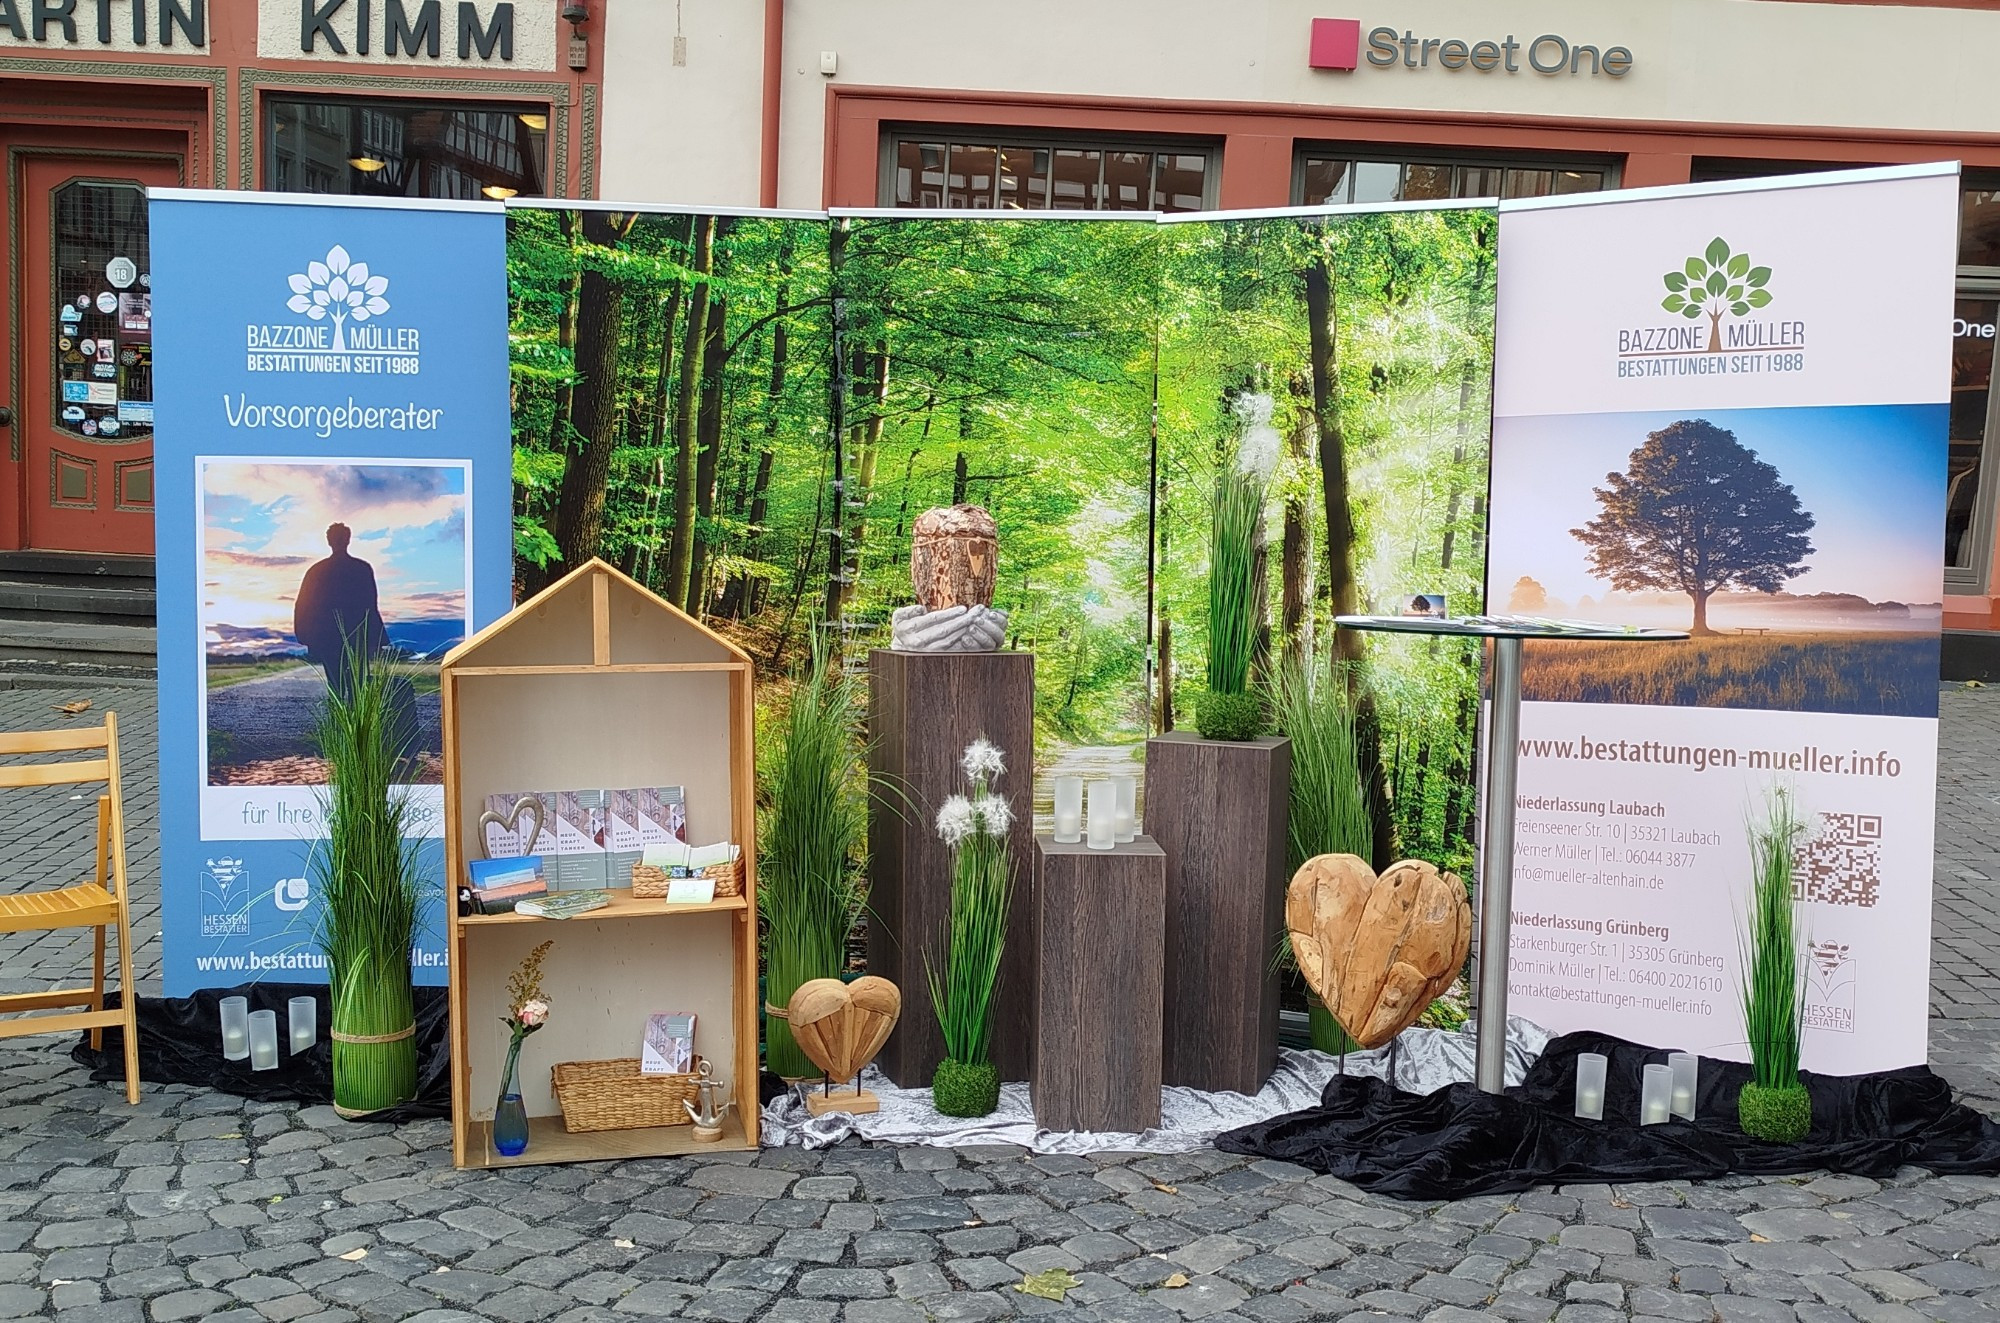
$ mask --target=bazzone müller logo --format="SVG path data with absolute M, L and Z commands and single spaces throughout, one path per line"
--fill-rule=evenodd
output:
M 1726 240 L 1718 235 L 1698 254 L 1689 256 L 1661 276 L 1666 292 L 1658 307 L 1681 320 L 1677 323 L 1621 327 L 1616 334 L 1619 378 L 1799 371 L 1805 366 L 1805 326 L 1802 320 L 1756 319 L 1751 315 L 1774 304 L 1772 266 L 1757 264 L 1747 252 L 1733 252 Z
M 371 271 L 366 263 L 355 261 L 343 246 L 335 244 L 323 260 L 314 260 L 288 278 L 290 294 L 284 306 L 305 321 L 247 326 L 248 371 L 413 375 L 419 371 L 419 333 L 416 328 L 385 326 L 379 320 L 392 309 L 387 296 L 389 278 Z

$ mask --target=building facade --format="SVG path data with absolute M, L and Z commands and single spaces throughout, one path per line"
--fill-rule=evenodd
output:
M 1985 54 L 2000 47 L 2000 4 L 1803 3 L 1798 0 L 1660 0 L 1641 6 L 1579 0 L 1408 0 L 1391 6 L 1338 0 L 1094 0 L 1034 0 L 984 9 L 895 0 L 823 4 L 613 0 L 606 16 L 602 197 L 738 205 L 1179 211 L 1443 197 L 1515 197 L 1941 159 L 1965 163 L 1946 528 L 1941 531 L 1948 674 L 2000 674 L 2000 403 L 1990 389 L 2000 321 L 2000 107 L 1991 94 Z
M 144 188 L 159 185 L 426 197 L 589 196 L 595 176 L 602 0 L 0 0 L 0 154 L 5 154 L 7 259 L 0 280 L 7 348 L 0 393 L 0 616 L 15 597 L 62 605 L 71 570 L 132 569 L 152 553 L 151 319 Z

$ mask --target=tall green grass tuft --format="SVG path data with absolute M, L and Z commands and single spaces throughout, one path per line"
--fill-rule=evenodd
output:
M 417 1065 L 410 957 L 420 893 L 406 783 L 415 775 L 410 760 L 413 738 L 389 665 L 362 652 L 349 651 L 345 692 L 330 688 L 316 724 L 315 740 L 328 765 L 328 787 L 321 800 L 328 833 L 308 865 L 320 898 L 317 941 L 328 962 L 333 1093 L 336 1109 L 349 1116 L 364 1115 L 410 1100 L 416 1095 Z
M 944 946 L 945 970 L 927 967 L 929 990 L 947 1053 L 933 1081 L 934 1104 L 947 1115 L 976 1116 L 989 1114 L 997 1103 L 998 1077 L 990 1061 L 994 1001 L 1006 938 L 1014 882 L 1008 835 L 1013 815 L 1007 801 L 992 786 L 1004 769 L 1002 753 L 982 738 L 967 749 L 962 763 L 972 784 L 970 796 L 953 796 L 940 809 L 936 826 L 953 853 L 950 912 Z
M 1253 655 L 1264 606 L 1257 545 L 1264 511 L 1265 485 L 1259 478 L 1232 468 L 1218 475 L 1211 534 L 1207 670 L 1207 690 L 1217 694 L 1240 694 L 1247 690 Z
M 1802 1137 L 1810 1126 L 1810 1099 L 1799 1079 L 1806 971 L 1794 893 L 1794 857 L 1804 829 L 1789 791 L 1773 790 L 1761 820 L 1751 822 L 1749 830 L 1753 872 L 1747 930 L 1740 935 L 1742 974 L 1741 999 L 1752 1062 L 1752 1079 L 1739 1097 L 1739 1119 L 1746 1133 L 1775 1142 L 1790 1142 Z
M 861 737 L 860 687 L 823 645 L 816 645 L 805 675 L 793 691 L 769 777 L 770 800 L 761 851 L 758 901 L 762 919 L 767 1002 L 782 1009 L 799 986 L 812 979 L 838 977 L 846 964 L 848 939 L 862 907 L 860 874 L 866 827 L 867 774 Z M 794 1079 L 819 1072 L 798 1046 L 785 1018 L 765 1016 L 766 1067 L 776 1074 Z

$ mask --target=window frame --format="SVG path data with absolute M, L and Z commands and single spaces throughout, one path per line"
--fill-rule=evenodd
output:
M 917 212 L 944 210 L 978 215 L 982 209 L 903 206 L 896 201 L 896 175 L 901 149 L 906 144 L 946 143 L 948 171 L 950 145 L 1038 151 L 1092 149 L 1101 153 L 1098 189 L 1104 188 L 1104 157 L 1116 152 L 1148 151 L 1155 159 L 1149 190 L 1158 191 L 1158 158 L 1163 155 L 1201 155 L 1204 159 L 1201 211 L 1217 210 L 1222 160 L 1222 144 L 1219 140 L 1145 134 L 1101 134 L 1028 128 L 1019 130 L 926 123 L 884 124 L 878 145 L 877 206 L 887 209 Z M 1134 215 L 1153 211 L 1151 207 L 1127 211 L 1105 208 L 1071 208 L 1051 206 L 1033 210 L 984 209 L 984 214 L 1029 216 L 1059 213 L 1070 215 Z
M 1993 359 L 1985 424 L 1981 441 L 1977 492 L 1974 497 L 1967 534 L 1972 543 L 1968 566 L 1943 565 L 1943 591 L 1948 595 L 1984 595 L 1988 590 L 1994 546 L 1996 518 L 2000 518 L 2000 477 L 1995 471 L 2000 465 L 2000 445 L 1996 445 L 1996 433 L 2000 433 L 2000 336 L 1993 341 Z M 1961 267 L 1955 284 L 1954 299 L 1988 299 L 1996 301 L 1995 317 L 2000 319 L 2000 268 Z M 1943 549 L 1941 528 L 1940 556 L 1942 561 Z
M 1578 170 L 1599 172 L 1605 181 L 1600 191 L 1612 191 L 1622 186 L 1623 156 L 1530 151 L 1518 152 L 1460 151 L 1424 148 L 1405 149 L 1399 145 L 1371 142 L 1300 139 L 1294 143 L 1290 197 L 1292 206 L 1328 206 L 1353 205 L 1345 202 L 1306 203 L 1304 199 L 1308 161 L 1342 159 L 1352 162 L 1383 162 L 1396 164 L 1406 169 L 1411 166 L 1440 166 L 1488 169 Z

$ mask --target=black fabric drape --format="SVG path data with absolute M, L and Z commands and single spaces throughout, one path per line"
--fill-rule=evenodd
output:
M 1339 1177 L 1365 1190 L 1412 1199 L 1442 1199 L 1525 1189 L 1539 1184 L 1619 1182 L 1714 1177 L 1734 1172 L 1772 1175 L 1818 1170 L 1882 1176 L 1908 1163 L 1940 1172 L 2000 1173 L 2000 1125 L 1952 1100 L 1950 1086 L 1924 1066 L 1862 1076 L 1802 1075 L 1813 1101 L 1812 1132 L 1796 1145 L 1772 1145 L 1744 1136 L 1737 1123 L 1736 1097 L 1749 1076 L 1748 1065 L 1701 1058 L 1696 1118 L 1640 1128 L 1637 1121 L 1644 1064 L 1666 1061 L 1667 1052 L 1599 1033 L 1575 1033 L 1554 1039 L 1521 1085 L 1495 1096 L 1458 1083 L 1426 1096 L 1408 1094 L 1373 1078 L 1335 1078 L 1324 1091 L 1321 1106 L 1228 1132 L 1216 1141 L 1224 1151 L 1285 1160 Z M 1608 1057 L 1605 1120 L 1591 1123 L 1573 1117 L 1576 1057 L 1588 1051 Z

